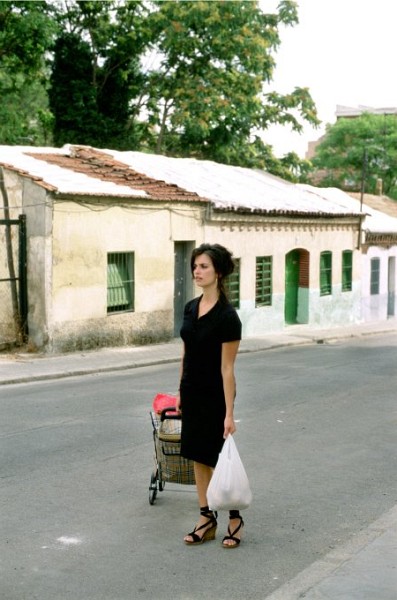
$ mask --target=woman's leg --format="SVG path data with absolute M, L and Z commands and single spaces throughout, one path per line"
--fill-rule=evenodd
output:
M 213 472 L 213 468 L 198 462 L 194 462 L 194 469 L 198 500 L 200 509 L 206 508 L 208 513 L 207 491 Z M 195 529 L 197 529 L 203 525 L 208 524 L 209 528 L 213 524 L 205 514 L 205 511 L 201 510 L 201 512 L 198 523 L 196 525 Z M 194 541 L 190 533 L 183 539 L 188 543 Z M 199 532 L 200 538 L 205 533 L 206 529 L 205 527 Z
M 199 505 L 201 507 L 207 506 L 207 492 L 208 488 L 213 472 L 213 468 L 203 464 L 194 461 L 194 469 L 196 485 L 198 497 Z

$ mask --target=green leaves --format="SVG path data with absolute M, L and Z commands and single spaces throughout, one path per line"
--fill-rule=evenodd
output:
M 280 2 L 279 13 L 267 15 L 261 11 L 257 2 L 190 2 L 156 2 L 158 11 L 150 15 L 154 33 L 153 42 L 158 53 L 160 66 L 149 74 L 146 88 L 149 96 L 157 99 L 152 119 L 158 125 L 156 151 L 178 155 L 192 154 L 198 157 L 247 166 L 255 166 L 285 172 L 291 163 L 288 159 L 282 164 L 271 154 L 271 149 L 254 136 L 274 123 L 288 123 L 298 132 L 302 127 L 302 119 L 318 125 L 315 106 L 307 89 L 297 88 L 290 94 L 285 96 L 275 93 L 263 94 L 264 83 L 271 80 L 275 63 L 272 55 L 279 43 L 278 27 L 280 23 L 293 25 L 297 20 L 296 2 Z M 296 177 L 292 172 L 288 177 Z
M 289 124 L 294 131 L 301 131 L 303 121 L 318 123 L 315 107 L 308 89 L 296 87 L 290 94 L 264 93 L 264 87 L 272 80 L 277 49 L 280 43 L 279 26 L 294 26 L 298 21 L 297 2 L 280 0 L 277 11 L 265 14 L 257 1 L 188 0 L 91 0 L 5 1 L 0 1 L 0 65 L 7 74 L 0 83 L 12 86 L 14 72 L 23 77 L 25 87 L 30 77 L 41 82 L 44 97 L 47 87 L 52 117 L 43 99 L 31 110 L 39 131 L 48 140 L 48 128 L 52 123 L 55 144 L 79 143 L 123 149 L 138 149 L 180 156 L 189 155 L 228 163 L 261 168 L 295 180 L 306 166 L 296 156 L 278 160 L 263 140 L 267 127 L 273 123 Z M 15 125 L 15 144 L 26 129 L 26 117 L 21 115 L 21 129 Z M 50 77 L 46 67 L 48 59 L 51 67 Z M 39 142 L 38 132 L 31 138 Z
M 0 1 L 0 93 L 1 97 L 0 110 L 0 144 L 41 144 L 48 138 L 48 131 L 39 118 L 39 111 L 45 112 L 48 105 L 45 86 L 46 70 L 46 53 L 51 47 L 56 26 L 48 13 L 46 2 L 10 1 Z
M 354 191 L 360 191 L 363 173 L 366 172 L 365 185 L 365 192 L 370 193 L 375 193 L 378 179 L 383 179 L 383 193 L 397 199 L 397 120 L 396 115 L 384 115 L 364 113 L 361 117 L 340 119 L 333 125 L 328 127 L 326 135 L 317 149 L 313 163 L 317 170 L 322 185 L 331 185 Z
M 14 70 L 22 72 L 27 76 L 34 76 L 35 72 L 41 68 L 45 51 L 51 46 L 52 36 L 55 30 L 55 25 L 49 16 L 45 2 L 30 2 L 26 1 L 2 0 L 0 4 L 0 69 Z

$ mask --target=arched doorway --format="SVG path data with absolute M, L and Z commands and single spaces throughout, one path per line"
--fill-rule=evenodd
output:
M 285 321 L 287 324 L 308 323 L 309 319 L 309 260 L 310 256 L 308 251 L 303 249 L 295 249 L 286 254 L 285 261 Z

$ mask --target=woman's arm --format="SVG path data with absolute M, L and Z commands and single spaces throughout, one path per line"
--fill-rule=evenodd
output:
M 234 365 L 240 342 L 236 341 L 222 343 L 221 372 L 222 376 L 226 407 L 226 414 L 224 424 L 224 438 L 226 438 L 228 434 L 233 434 L 236 430 L 234 419 L 234 401 L 236 393 L 236 387 L 234 371 Z

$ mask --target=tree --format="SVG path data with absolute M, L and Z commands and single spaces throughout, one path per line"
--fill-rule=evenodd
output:
M 56 144 L 71 143 L 82 143 L 124 149 L 136 146 L 139 142 L 140 137 L 135 126 L 131 105 L 140 92 L 142 77 L 139 66 L 139 58 L 145 47 L 145 32 L 142 26 L 146 10 L 144 3 L 137 1 L 131 2 L 84 0 L 59 5 L 57 19 L 63 32 L 56 42 L 51 76 L 50 103 L 55 119 L 54 136 Z
M 275 63 L 273 55 L 280 41 L 277 28 L 282 24 L 292 25 L 297 22 L 296 2 L 281 0 L 277 14 L 263 14 L 257 2 L 189 1 L 110 1 L 78 0 L 59 5 L 58 19 L 63 33 L 56 46 L 51 82 L 51 105 L 55 118 L 55 138 L 57 143 L 77 141 L 122 149 L 130 148 L 180 156 L 195 156 L 228 163 L 269 169 L 291 179 L 307 167 L 291 154 L 280 161 L 273 156 L 271 149 L 263 140 L 263 131 L 273 123 L 289 123 L 294 130 L 301 130 L 301 120 L 318 123 L 314 104 L 307 89 L 296 88 L 291 94 L 283 96 L 275 92 L 264 93 L 264 85 L 271 80 Z M 154 59 L 154 66 L 148 66 L 149 48 Z M 62 60 L 66 42 L 70 50 Z
M 40 143 L 53 119 L 55 144 L 68 142 L 163 153 L 178 156 L 194 156 L 226 163 L 266 169 L 287 178 L 298 179 L 307 169 L 307 164 L 291 152 L 279 161 L 265 141 L 266 129 L 275 123 L 289 124 L 294 131 L 301 131 L 303 122 L 318 123 L 315 107 L 308 89 L 296 87 L 291 93 L 283 95 L 269 90 L 275 64 L 275 54 L 280 43 L 279 27 L 297 23 L 297 3 L 291 0 L 280 0 L 278 10 L 271 14 L 263 13 L 257 1 L 158 0 L 50 0 L 39 2 L 0 0 L 0 25 L 5 24 L 5 35 L 0 34 L 0 89 L 8 85 L 13 94 L 0 108 L 0 136 L 3 125 L 9 127 L 6 138 L 9 143 Z M 11 99 L 21 106 L 26 106 L 25 117 L 13 124 Z M 47 110 L 45 95 L 48 82 L 51 113 Z M 47 58 L 52 64 L 50 82 L 45 68 Z M 33 93 L 27 94 L 27 87 L 34 83 L 41 89 L 29 88 Z M 25 105 L 29 96 L 33 104 Z M 155 60 L 150 64 L 149 55 Z
M 316 149 L 315 157 L 312 162 L 316 170 L 314 176 L 316 183 L 323 186 L 333 186 L 357 192 L 361 189 L 363 175 L 365 176 L 364 187 L 366 193 L 376 193 L 379 178 L 383 183 L 383 193 L 397 200 L 397 116 L 365 113 L 357 118 L 341 118 L 334 124 L 328 126 L 323 140 Z
M 289 123 L 294 130 L 301 131 L 302 123 L 294 114 L 299 113 L 302 119 L 313 124 L 318 124 L 315 106 L 307 89 L 298 87 L 290 94 L 284 96 L 273 92 L 264 93 L 264 85 L 271 81 L 275 64 L 273 54 L 280 42 L 278 28 L 281 24 L 292 25 L 297 22 L 296 2 L 281 0 L 277 14 L 266 14 L 261 11 L 257 2 L 165 1 L 155 3 L 159 10 L 152 12 L 149 19 L 153 35 L 153 42 L 158 53 L 159 65 L 148 74 L 146 88 L 149 121 L 156 133 L 154 151 L 179 156 L 192 155 L 225 163 L 277 170 L 294 177 L 288 167 L 292 154 L 281 164 L 272 154 L 271 148 L 264 143 L 260 133 L 274 123 Z M 296 165 L 296 156 L 292 162 Z
M 54 60 L 51 81 L 51 86 L 49 93 L 50 107 L 54 115 L 54 141 L 56 145 L 62 145 L 66 143 L 76 143 L 95 144 L 97 133 L 102 131 L 102 119 L 99 119 L 96 100 L 96 91 L 93 85 L 89 85 L 92 72 L 91 52 L 88 44 L 75 33 L 64 33 L 56 41 L 54 52 Z

